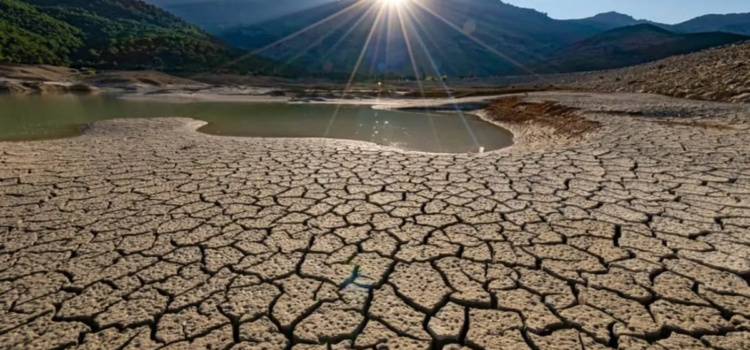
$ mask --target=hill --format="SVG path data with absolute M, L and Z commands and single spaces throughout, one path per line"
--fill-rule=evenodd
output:
M 240 50 L 231 48 L 192 25 L 154 6 L 135 0 L 0 0 L 0 54 L 0 61 L 22 63 L 84 66 L 97 68 L 181 70 L 186 71 L 206 70 L 222 66 L 243 54 Z M 250 71 L 267 69 L 269 60 L 254 58 L 244 62 L 244 67 L 236 66 L 232 69 Z
M 589 25 L 603 31 L 607 31 L 613 29 L 641 24 L 650 24 L 665 29 L 676 32 L 687 33 L 712 32 L 723 32 L 746 35 L 750 35 L 750 13 L 732 14 L 711 14 L 698 17 L 678 24 L 670 25 L 644 20 L 639 20 L 627 15 L 615 12 L 608 12 L 582 19 L 568 20 L 568 22 L 580 24 Z
M 143 0 L 147 3 L 158 6 L 214 34 L 237 27 L 248 26 L 269 21 L 341 0 L 307 0 L 303 1 L 295 0 Z M 750 14 L 705 15 L 676 25 L 663 24 L 645 20 L 637 19 L 625 14 L 614 12 L 606 12 L 587 18 L 561 21 L 575 26 L 586 25 L 599 32 L 640 24 L 652 24 L 672 31 L 689 33 L 718 31 L 750 35 Z M 474 2 L 468 1 L 462 2 L 463 6 L 471 7 L 482 6 L 486 1 L 478 0 Z M 441 4 L 447 0 L 429 0 L 430 4 Z M 495 4 L 503 1 L 494 0 Z
M 0 61 L 61 65 L 70 64 L 70 55 L 80 50 L 83 46 L 81 30 L 40 11 L 34 6 L 15 0 L 0 0 Z
M 178 4 L 172 0 L 149 0 L 175 12 L 194 23 L 214 32 L 223 40 L 233 45 L 279 61 L 299 65 L 309 71 L 340 77 L 350 74 L 355 68 L 361 52 L 365 51 L 357 70 L 361 74 L 391 74 L 401 76 L 484 76 L 528 73 L 536 69 L 525 69 L 544 58 L 556 58 L 570 50 L 570 60 L 588 57 L 589 53 L 576 51 L 570 46 L 600 34 L 607 36 L 606 31 L 641 24 L 646 24 L 674 31 L 672 26 L 637 19 L 615 12 L 605 13 L 582 20 L 555 20 L 538 11 L 518 7 L 496 0 L 432 0 L 428 2 L 407 2 L 408 10 L 403 11 L 404 23 L 390 10 L 380 20 L 371 8 L 381 2 L 369 0 L 316 0 L 304 2 L 285 0 L 196 0 Z M 618 57 L 603 57 L 589 67 L 575 66 L 564 70 L 588 70 L 617 67 L 699 50 L 733 41 L 729 38 L 715 35 L 695 37 L 696 43 L 683 42 L 661 48 L 655 52 L 639 52 L 609 53 Z M 678 32 L 692 33 L 708 26 L 695 25 L 686 22 Z M 711 22 L 733 23 L 743 21 L 727 15 L 718 15 Z M 642 47 L 647 49 L 656 45 L 646 33 L 633 33 L 633 40 L 640 36 L 647 40 Z M 308 30 L 289 39 L 285 38 L 311 26 Z M 374 36 L 368 43 L 367 36 L 374 26 Z M 264 15 L 273 19 L 257 23 Z M 735 33 L 742 29 L 735 24 Z M 282 40 L 280 44 L 267 47 Z M 666 41 L 676 38 L 661 38 Z
M 239 26 L 246 26 L 268 21 L 288 15 L 338 0 L 307 0 L 303 1 L 295 0 L 195 0 L 188 1 L 184 0 L 145 0 L 145 2 L 155 5 L 192 23 L 211 33 L 218 33 Z
M 718 31 L 750 35 L 750 13 L 745 13 L 743 14 L 711 15 L 702 16 L 679 24 L 672 27 L 675 31 L 686 32 L 699 32 Z
M 642 24 L 634 26 L 620 28 L 603 33 L 577 43 L 553 54 L 542 63 L 535 66 L 536 72 L 559 73 L 580 71 L 603 70 L 635 65 L 671 56 L 691 53 L 714 47 L 745 41 L 750 37 L 736 34 L 716 32 L 689 34 L 679 34 L 648 24 Z
M 623 27 L 632 26 L 640 24 L 651 23 L 651 22 L 644 20 L 637 20 L 631 16 L 615 12 L 609 12 L 605 13 L 601 13 L 591 17 L 580 19 L 568 20 L 569 22 L 574 23 L 588 25 L 596 28 L 602 31 L 607 31 Z
M 686 55 L 674 56 L 664 59 L 636 66 L 607 71 L 573 74 L 549 81 L 557 86 L 594 91 L 618 91 L 652 93 L 685 98 L 742 103 L 750 103 L 750 46 L 750 42 L 746 42 L 707 50 Z
M 0 61 L 114 69 L 148 69 L 178 71 L 203 71 L 216 69 L 234 72 L 280 75 L 299 75 L 302 68 L 316 75 L 345 79 L 357 66 L 359 74 L 411 76 L 484 76 L 528 73 L 532 71 L 555 71 L 553 65 L 563 67 L 562 71 L 592 70 L 638 63 L 741 40 L 717 33 L 683 38 L 649 29 L 605 33 L 604 29 L 645 22 L 617 13 L 605 13 L 584 20 L 560 21 L 534 10 L 513 6 L 497 0 L 430 0 L 424 8 L 411 1 L 400 19 L 394 8 L 386 9 L 379 18 L 377 8 L 383 3 L 371 0 L 174 0 L 148 0 L 200 25 L 202 29 L 158 7 L 136 0 L 0 0 Z M 745 31 L 746 15 L 703 16 L 676 26 L 682 34 L 704 28 L 724 28 L 737 32 Z M 544 65 L 537 63 L 544 59 L 553 61 Z M 213 30 L 216 38 L 203 30 Z M 257 50 L 259 55 L 244 55 Z
M 353 70 L 364 47 L 363 43 L 368 43 L 359 68 L 363 73 L 392 73 L 400 75 L 415 75 L 410 56 L 413 55 L 418 75 L 493 75 L 511 72 L 530 59 L 543 57 L 561 47 L 598 33 L 596 28 L 554 20 L 538 11 L 516 7 L 496 0 L 437 0 L 426 2 L 427 8 L 418 6 L 416 2 L 408 3 L 408 9 L 402 11 L 403 26 L 396 10 L 386 10 L 381 18 L 377 14 L 381 3 L 368 0 L 341 0 L 256 25 L 245 26 L 223 32 L 217 35 L 229 43 L 248 50 L 257 50 L 315 24 L 313 28 L 260 53 L 281 62 L 293 62 L 311 71 L 346 74 Z M 371 41 L 367 40 L 371 28 L 375 28 Z M 319 23 L 333 16 L 330 21 Z

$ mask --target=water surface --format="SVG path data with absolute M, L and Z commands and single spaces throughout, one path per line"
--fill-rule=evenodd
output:
M 122 118 L 186 117 L 205 121 L 209 123 L 198 131 L 216 135 L 256 137 L 322 137 L 365 141 L 401 149 L 430 152 L 455 153 L 477 152 L 480 146 L 487 151 L 503 148 L 512 145 L 512 133 L 486 122 L 473 115 L 464 114 L 463 118 L 457 113 L 421 113 L 375 110 L 368 106 L 342 106 L 326 105 L 265 103 L 166 103 L 125 100 L 104 96 L 77 96 L 71 95 L 37 96 L 32 95 L 20 96 L 0 95 L 0 140 L 9 141 L 48 139 L 74 136 L 80 133 L 81 128 L 88 123 L 103 120 Z

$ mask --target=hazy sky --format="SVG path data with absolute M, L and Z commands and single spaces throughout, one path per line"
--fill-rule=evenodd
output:
M 627 14 L 639 19 L 644 19 L 671 24 L 678 23 L 702 15 L 712 13 L 727 13 L 750 12 L 750 0 L 503 0 L 504 2 L 523 7 L 533 8 L 539 11 L 548 13 L 552 18 L 564 19 L 588 17 L 602 12 L 615 11 Z

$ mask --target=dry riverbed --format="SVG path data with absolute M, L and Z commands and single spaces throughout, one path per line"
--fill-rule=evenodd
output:
M 119 120 L 96 123 L 78 138 L 34 142 L 0 143 L 0 305 L 0 348 L 5 349 L 462 349 L 620 349 L 624 350 L 749 349 L 750 341 L 750 107 L 628 94 L 531 93 L 489 105 L 482 116 L 516 132 L 516 146 L 479 155 L 443 155 L 397 151 L 366 143 L 318 139 L 266 139 L 211 136 L 194 131 L 203 123 L 182 118 Z

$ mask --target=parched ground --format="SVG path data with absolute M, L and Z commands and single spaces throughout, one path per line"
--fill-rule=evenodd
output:
M 521 105 L 565 106 L 598 126 L 578 135 L 565 135 L 521 117 L 493 116 L 517 132 L 519 144 L 508 150 L 480 155 L 434 155 L 393 151 L 366 144 L 345 141 L 223 138 L 196 133 L 197 122 L 185 119 L 127 120 L 97 123 L 78 138 L 38 142 L 0 143 L 0 349 L 221 349 L 306 350 L 613 349 L 633 350 L 750 349 L 750 110 L 749 106 L 682 101 L 645 95 L 547 94 L 530 94 Z
M 750 103 L 750 41 L 711 49 L 691 54 L 675 56 L 640 65 L 613 70 L 541 77 L 549 83 L 568 88 L 582 89 L 589 91 L 610 91 L 652 93 L 691 99 L 740 103 Z

